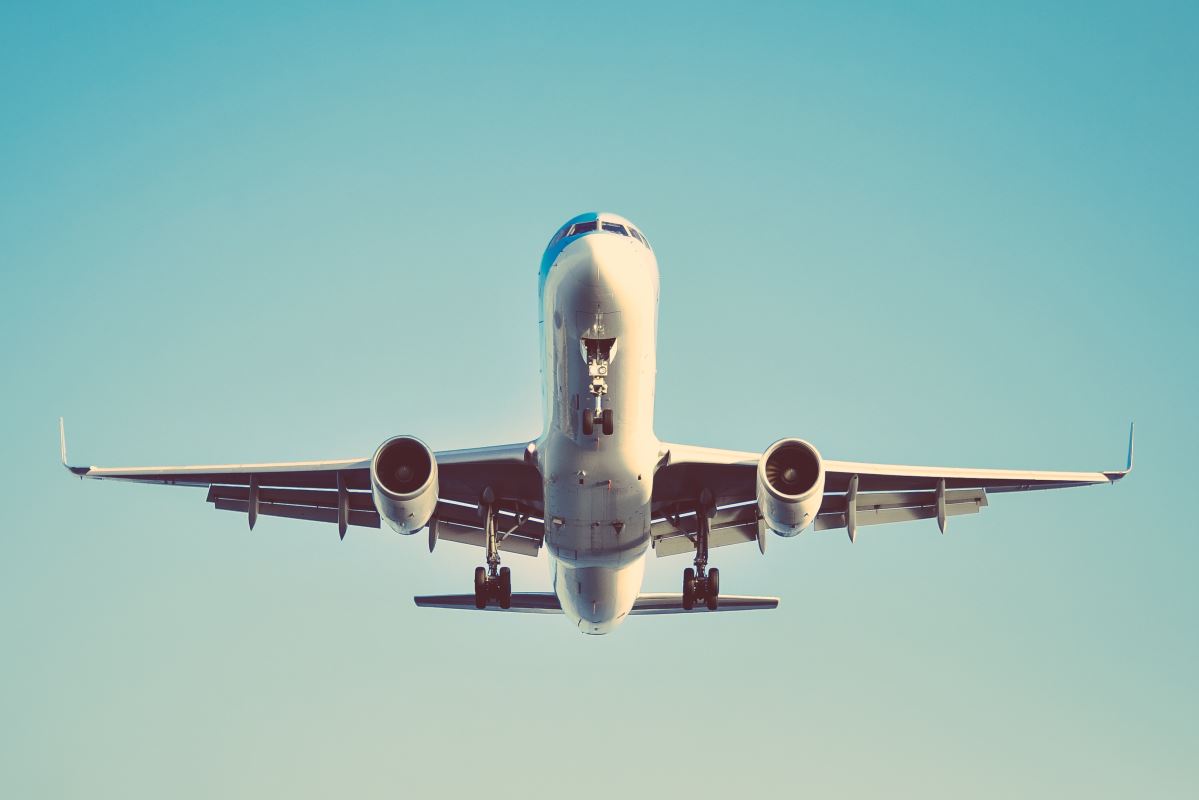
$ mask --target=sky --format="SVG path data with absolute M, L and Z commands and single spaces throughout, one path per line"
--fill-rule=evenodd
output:
M 826 4 L 298 4 L 5 4 L 0 10 L 0 326 L 4 455 L 0 463 L 0 796 L 15 797 L 497 796 L 1193 797 L 1199 794 L 1198 531 L 1191 509 L 1198 386 L 1199 12 L 1189 3 Z M 412 594 L 468 591 L 477 550 L 393 533 L 266 518 L 250 533 L 243 517 L 211 511 L 201 490 L 76 481 L 58 466 L 57 418 L 65 416 L 72 462 L 108 466 L 364 457 L 391 434 L 414 433 L 439 450 L 531 439 L 540 429 L 535 273 L 544 243 L 565 219 L 591 209 L 631 217 L 653 243 L 662 274 L 656 430 L 662 440 L 750 450 L 801 435 L 833 459 L 962 466 L 1094 470 L 1123 466 L 1128 422 L 1137 420 L 1137 470 L 1119 486 L 999 496 L 978 516 L 863 529 L 852 546 L 842 530 L 713 551 L 725 592 L 782 596 L 777 612 L 634 618 L 609 637 L 582 637 L 560 618 L 415 609 Z M 548 590 L 547 563 L 511 556 L 516 591 Z M 650 561 L 646 591 L 676 591 L 685 557 Z

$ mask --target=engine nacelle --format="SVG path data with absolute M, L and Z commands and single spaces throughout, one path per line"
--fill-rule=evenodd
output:
M 386 441 L 378 448 L 371 461 L 370 471 L 374 504 L 379 514 L 396 532 L 407 535 L 415 533 L 427 524 L 435 511 L 438 495 L 438 476 L 436 459 L 432 451 L 420 440 L 407 436 L 397 436 Z
M 823 501 L 825 474 L 822 458 L 814 446 L 800 439 L 783 439 L 770 446 L 760 459 L 757 476 L 757 498 L 760 512 L 767 525 L 778 534 L 785 537 L 795 536 L 813 523 Z

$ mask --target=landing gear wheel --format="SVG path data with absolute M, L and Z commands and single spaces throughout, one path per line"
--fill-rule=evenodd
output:
M 482 566 L 475 568 L 474 579 L 475 605 L 477 609 L 482 609 L 486 607 L 487 601 L 487 576 L 486 569 Z
M 602 420 L 602 430 L 605 435 L 612 435 L 614 430 L 613 417 L 612 409 L 607 409 L 602 412 L 601 418 Z
M 582 416 L 582 431 L 585 436 L 592 436 L 594 433 L 594 413 L 592 409 L 584 409 Z
M 718 606 L 719 590 L 719 570 L 715 568 L 711 568 L 708 573 L 705 599 L 708 610 L 716 610 Z
M 691 610 L 694 608 L 696 583 L 695 578 L 695 572 L 693 568 L 685 568 L 683 575 L 682 605 L 685 610 Z
M 511 604 L 511 599 L 512 593 L 510 568 L 506 567 L 502 567 L 499 572 L 497 589 L 499 597 L 498 600 L 501 609 L 509 609 Z

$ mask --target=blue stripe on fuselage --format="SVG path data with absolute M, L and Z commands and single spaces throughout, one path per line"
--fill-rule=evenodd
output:
M 564 249 L 581 238 L 593 234 L 602 234 L 616 236 L 625 235 L 614 231 L 605 231 L 602 226 L 607 223 L 617 224 L 631 236 L 634 229 L 630 220 L 614 214 L 602 212 L 586 212 L 571 218 L 558 228 L 543 254 L 539 272 L 538 288 L 539 320 L 544 322 L 544 290 L 550 270 Z M 556 237 L 576 224 L 585 222 L 596 222 L 596 230 L 589 231 L 569 236 Z M 631 237 L 642 246 L 648 248 L 648 244 L 640 234 Z
M 552 240 L 550 245 L 546 248 L 540 265 L 538 291 L 539 315 L 544 311 L 544 288 L 551 267 L 566 246 L 584 236 L 602 231 L 597 230 L 571 236 L 563 237 L 556 242 Z M 558 236 L 558 232 L 580 222 L 597 221 L 600 216 L 599 212 L 586 212 L 570 219 L 556 230 L 554 236 Z

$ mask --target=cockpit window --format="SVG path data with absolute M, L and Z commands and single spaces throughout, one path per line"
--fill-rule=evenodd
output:
M 646 237 L 630 225 L 608 220 L 593 219 L 566 225 L 556 232 L 548 245 L 553 247 L 565 239 L 591 232 L 600 231 L 618 234 L 624 236 L 632 236 L 647 247 L 652 250 Z

